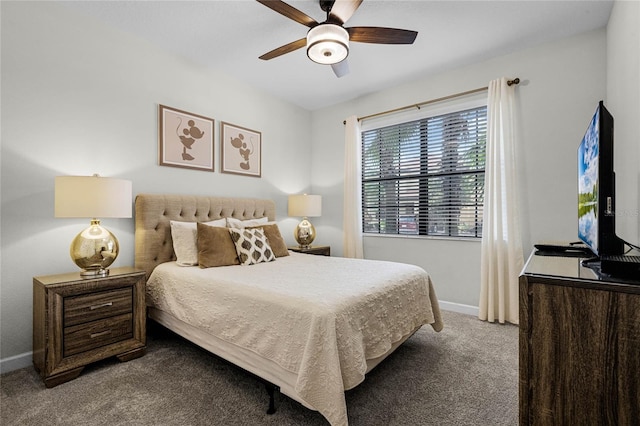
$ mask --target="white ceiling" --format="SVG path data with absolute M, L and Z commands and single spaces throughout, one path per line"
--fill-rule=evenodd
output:
M 178 55 L 182 55 L 202 65 L 222 70 L 255 87 L 260 88 L 307 109 L 313 110 L 358 97 L 402 82 L 532 46 L 605 26 L 612 7 L 612 0 L 493 1 L 423 0 L 398 1 L 388 0 L 365 0 L 345 26 L 377 26 L 409 29 L 419 32 L 414 45 L 383 45 L 351 43 L 349 58 L 350 74 L 337 79 L 329 66 L 315 64 L 308 59 L 304 48 L 269 61 L 258 60 L 259 56 L 275 48 L 305 36 L 308 28 L 287 18 L 252 0 L 210 1 L 91 1 L 61 2 L 66 6 L 90 15 L 107 24 L 135 34 Z M 288 3 L 320 22 L 324 21 L 325 15 L 316 0 L 293 0 Z

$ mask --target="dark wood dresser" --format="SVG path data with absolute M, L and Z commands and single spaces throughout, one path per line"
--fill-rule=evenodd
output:
M 145 354 L 146 341 L 145 272 L 129 267 L 111 269 L 107 277 L 83 278 L 78 272 L 74 273 L 34 277 L 33 285 L 33 363 L 47 387 L 52 387 L 77 377 L 87 364 L 113 356 L 124 362 Z
M 581 258 L 570 257 L 542 256 L 531 254 L 519 282 L 520 301 L 519 364 L 519 425 L 640 425 L 640 281 L 605 276 L 580 264 Z

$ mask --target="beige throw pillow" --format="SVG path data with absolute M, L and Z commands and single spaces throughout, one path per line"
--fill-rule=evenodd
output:
M 197 231 L 196 222 L 184 222 L 171 220 L 170 224 L 173 246 L 177 264 L 181 266 L 193 266 L 198 264 L 198 253 L 196 241 L 197 235 Z M 205 222 L 207 225 L 225 227 L 227 219 L 223 218 L 213 221 Z
M 286 243 L 281 235 L 278 225 L 274 223 L 268 223 L 268 224 L 252 227 L 249 228 L 262 228 L 274 254 L 277 257 L 289 256 L 289 252 Z
M 227 228 L 210 226 L 198 223 L 197 230 L 197 237 L 198 263 L 201 268 L 235 265 L 239 264 L 236 248 Z

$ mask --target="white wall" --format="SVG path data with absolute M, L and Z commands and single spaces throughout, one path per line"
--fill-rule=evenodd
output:
M 636 245 L 640 244 L 640 99 L 640 1 L 615 1 L 607 28 L 607 80 L 606 105 L 614 117 L 615 149 L 614 157 L 616 174 L 616 233 L 625 240 Z
M 361 116 L 486 86 L 490 80 L 500 77 L 518 77 L 523 81 L 517 89 L 519 120 L 517 148 L 524 253 L 527 258 L 534 242 L 547 239 L 574 241 L 577 233 L 576 188 L 576 150 L 598 101 L 605 98 L 606 58 L 606 37 L 603 29 L 485 61 L 437 75 L 432 75 L 352 101 L 314 112 L 312 118 L 312 173 L 313 191 L 324 196 L 322 217 L 315 220 L 320 242 L 331 244 L 333 253 L 340 254 L 342 247 L 342 223 L 344 119 L 353 114 Z M 480 243 L 476 242 L 409 238 L 365 237 L 365 258 L 411 262 L 425 268 L 432 276 L 438 297 L 445 301 L 478 307 L 479 297 Z
M 323 195 L 323 217 L 313 219 L 319 234 L 317 244 L 331 244 L 333 254 L 342 255 L 343 120 L 352 113 L 361 116 L 483 86 L 499 76 L 520 77 L 523 82 L 518 88 L 520 123 L 518 149 L 525 255 L 535 241 L 546 239 L 575 240 L 575 150 L 598 100 L 605 99 L 616 118 L 616 149 L 634 154 L 616 156 L 616 172 L 635 179 L 635 183 L 623 186 L 625 217 L 617 221 L 631 241 L 638 233 L 639 129 L 638 32 L 640 21 L 637 2 L 616 2 L 607 31 L 596 31 L 414 81 L 349 102 L 310 113 L 261 93 L 233 79 L 166 53 L 134 37 L 82 17 L 48 2 L 0 2 L 2 25 L 1 194 L 0 357 L 3 361 L 31 351 L 31 277 L 75 269 L 68 256 L 68 246 L 74 235 L 86 226 L 85 221 L 53 218 L 53 179 L 56 175 L 97 173 L 133 180 L 134 192 L 161 192 L 272 197 L 278 204 L 278 217 L 286 218 L 286 193 L 308 190 Z M 160 103 L 196 113 L 263 131 L 264 150 L 262 179 L 157 166 L 157 107 Z M 368 258 L 396 260 L 417 264 L 432 273 L 439 299 L 477 306 L 479 289 L 479 244 L 475 242 L 367 237 L 364 251 Z M 116 265 L 133 263 L 133 220 L 103 220 L 120 239 L 121 253 Z M 296 221 L 287 219 L 281 225 L 288 241 Z M 311 144 L 299 136 L 309 133 L 313 134 Z M 216 135 L 216 156 L 220 149 Z
M 58 175 L 89 175 L 95 173 L 132 180 L 134 193 L 151 192 L 206 194 L 268 198 L 276 200 L 279 218 L 286 218 L 286 193 L 306 191 L 310 184 L 310 142 L 306 136 L 311 126 L 310 113 L 245 85 L 229 76 L 217 73 L 163 52 L 141 40 L 71 12 L 52 2 L 2 2 L 2 100 L 1 263 L 1 359 L 30 352 L 32 343 L 32 277 L 75 270 L 68 253 L 72 238 L 89 224 L 87 220 L 53 219 L 53 178 Z M 215 155 L 216 173 L 157 166 L 157 107 L 163 104 L 216 119 Z M 263 141 L 262 178 L 246 177 L 219 173 L 219 121 L 224 121 L 261 131 Z M 101 222 L 120 239 L 121 253 L 114 266 L 134 264 L 133 219 L 108 219 Z M 285 238 L 293 245 L 293 218 L 281 223 Z

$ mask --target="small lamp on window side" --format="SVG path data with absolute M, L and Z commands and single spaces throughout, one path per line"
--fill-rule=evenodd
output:
M 94 176 L 59 176 L 55 178 L 55 218 L 91 218 L 91 223 L 89 227 L 77 235 L 71 244 L 70 251 L 71 258 L 82 270 L 79 274 L 84 277 L 95 277 L 106 276 L 109 272 L 107 268 L 116 260 L 119 252 L 119 246 L 117 238 L 109 231 L 100 225 L 98 217 L 105 218 L 132 218 L 132 181 Z
M 294 231 L 294 237 L 300 247 L 305 249 L 310 247 L 316 236 L 316 232 L 314 227 L 308 219 L 308 217 L 317 217 L 321 216 L 322 204 L 322 200 L 320 195 L 311 195 L 304 194 L 300 195 L 289 195 L 288 200 L 288 215 L 291 216 L 303 217 L 303 219 L 297 226 Z

